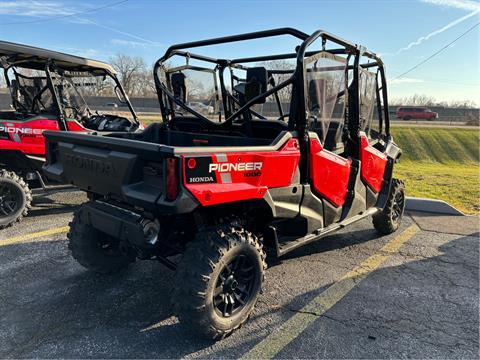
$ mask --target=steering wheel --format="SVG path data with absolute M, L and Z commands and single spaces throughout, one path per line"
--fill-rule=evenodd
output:
M 287 114 L 284 114 L 276 119 L 276 121 L 282 121 L 287 117 L 289 116 L 289 113 L 285 113 Z
M 63 106 L 64 110 L 67 109 L 71 109 L 73 114 L 73 117 L 76 119 L 80 118 L 79 117 L 79 112 L 77 108 L 73 106 L 69 106 L 65 105 Z
M 309 130 L 312 131 L 317 131 L 318 129 L 318 120 L 317 116 L 313 115 L 309 115 L 311 116 L 308 118 L 312 120 L 309 125 Z

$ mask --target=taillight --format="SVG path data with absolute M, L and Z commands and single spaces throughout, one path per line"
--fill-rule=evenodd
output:
M 170 201 L 175 200 L 178 195 L 179 188 L 178 175 L 178 158 L 167 158 L 166 163 L 166 199 Z

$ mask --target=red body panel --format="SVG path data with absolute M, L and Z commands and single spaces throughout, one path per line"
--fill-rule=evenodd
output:
M 360 138 L 360 142 L 361 150 L 360 148 L 361 174 L 362 178 L 365 183 L 373 190 L 378 193 L 381 190 L 385 169 L 387 162 L 387 156 L 383 153 L 373 147 L 369 145 L 368 139 L 364 133 L 361 133 Z
M 184 185 L 202 205 L 206 206 L 237 201 L 262 198 L 269 188 L 283 187 L 291 185 L 298 166 L 300 155 L 297 139 L 290 139 L 280 150 L 269 152 L 234 152 L 199 155 L 188 155 L 182 156 L 183 178 Z M 201 176 L 208 177 L 212 176 L 213 181 L 209 183 L 191 183 L 187 176 L 187 165 L 193 172 L 195 167 L 199 165 L 201 159 L 206 159 L 208 163 L 206 169 L 210 169 L 211 163 L 215 169 L 202 171 Z M 242 164 L 242 169 L 226 169 L 231 164 L 237 165 Z M 225 165 L 223 171 L 214 164 Z
M 346 159 L 325 150 L 317 139 L 310 139 L 310 177 L 315 191 L 320 195 L 325 198 L 338 207 L 344 204 L 347 194 L 351 163 L 351 159 Z
M 37 119 L 21 121 L 4 120 L 0 119 L 0 131 L 8 133 L 10 140 L 0 139 L 0 150 L 6 150 L 19 151 L 25 154 L 36 155 L 44 157 L 45 155 L 45 139 L 42 132 L 48 130 L 52 131 L 59 130 L 58 121 L 54 119 Z M 68 121 L 67 126 L 68 124 L 69 131 L 80 132 L 88 131 L 76 121 Z

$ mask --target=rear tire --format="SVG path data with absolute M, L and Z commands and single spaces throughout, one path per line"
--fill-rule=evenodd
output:
M 103 274 L 111 274 L 116 273 L 126 268 L 131 263 L 135 261 L 135 255 L 129 248 L 122 248 L 119 240 L 97 230 L 84 222 L 82 218 L 82 207 L 75 214 L 70 226 L 70 230 L 67 236 L 69 242 L 68 246 L 74 259 L 84 267 L 92 271 Z
M 373 215 L 373 224 L 375 229 L 382 234 L 391 234 L 399 228 L 403 215 L 405 207 L 405 187 L 403 181 L 396 179 L 392 179 L 392 182 L 389 196 L 386 204 L 383 210 Z
M 13 172 L 7 171 L 2 169 L 0 172 L 0 229 L 5 228 L 21 220 L 28 212 L 31 207 L 32 196 L 31 191 L 27 183 L 19 176 Z
M 193 241 L 189 243 L 176 272 L 173 299 L 174 310 L 180 322 L 189 325 L 196 332 L 210 339 L 222 339 L 243 325 L 248 319 L 253 310 L 262 286 L 266 267 L 265 254 L 261 245 L 256 236 L 240 227 L 233 225 L 221 225 L 198 233 Z

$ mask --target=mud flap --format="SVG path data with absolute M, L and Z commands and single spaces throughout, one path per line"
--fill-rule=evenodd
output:
M 97 201 L 83 205 L 82 208 L 82 220 L 94 228 L 108 235 L 121 240 L 127 241 L 133 244 L 140 244 L 144 243 L 144 235 L 142 227 L 139 222 L 141 218 L 140 215 Z

